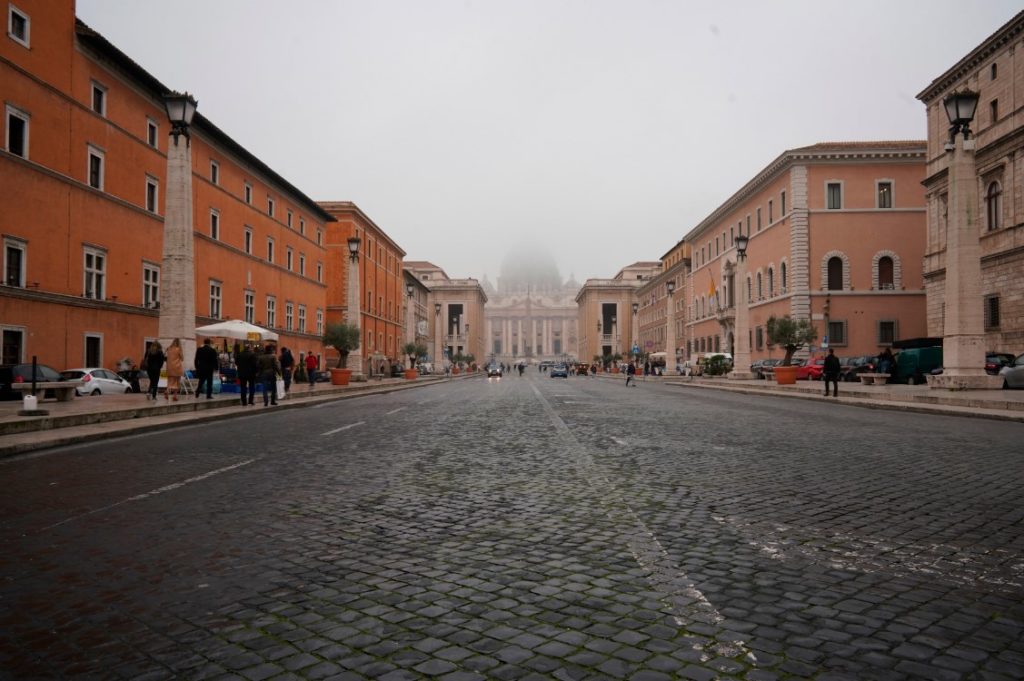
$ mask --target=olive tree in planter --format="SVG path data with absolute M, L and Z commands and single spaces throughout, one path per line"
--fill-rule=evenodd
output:
M 781 317 L 770 316 L 766 324 L 769 343 L 783 347 L 785 351 L 785 355 L 781 365 L 775 367 L 776 381 L 781 384 L 791 384 L 796 382 L 796 367 L 791 367 L 792 357 L 796 351 L 813 342 L 817 337 L 817 331 L 809 319 L 794 320 L 788 315 Z
M 345 322 L 327 324 L 322 340 L 324 345 L 334 347 L 339 354 L 338 364 L 336 368 L 331 369 L 332 384 L 339 385 L 347 385 L 352 370 L 347 367 L 347 360 L 350 353 L 360 348 L 361 333 L 359 327 Z
M 405 344 L 402 349 L 403 353 L 409 357 L 409 366 L 405 371 L 404 375 L 406 379 L 413 379 L 417 377 L 418 373 L 416 369 L 416 362 L 417 358 L 426 354 L 427 350 L 426 346 L 420 343 L 415 343 L 411 342 Z

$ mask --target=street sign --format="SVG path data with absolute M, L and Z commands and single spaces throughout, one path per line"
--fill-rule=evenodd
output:
M 829 338 L 827 334 L 823 336 L 822 344 L 821 345 L 821 349 L 827 349 L 829 346 Z
M 641 351 L 638 345 L 634 344 L 632 348 L 632 352 L 633 354 L 637 354 Z
M 645 347 L 649 349 L 653 347 L 654 346 L 654 342 L 652 340 L 648 340 L 645 344 Z

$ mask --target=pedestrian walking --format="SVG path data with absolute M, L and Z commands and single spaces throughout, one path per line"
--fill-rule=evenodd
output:
M 269 405 L 277 406 L 277 390 L 276 381 L 281 372 L 281 368 L 280 363 L 275 353 L 274 346 L 268 344 L 263 353 L 259 355 L 258 359 L 259 377 L 262 387 L 263 401 L 265 407 Z
M 310 390 L 314 388 L 316 380 L 316 376 L 318 369 L 318 358 L 311 349 L 306 355 L 305 361 L 306 365 L 306 371 L 308 375 Z
M 149 344 L 143 362 L 149 381 L 147 393 L 147 400 L 151 399 L 156 401 L 159 384 L 160 375 L 166 359 L 161 344 L 155 340 Z
M 292 374 L 295 364 L 295 360 L 290 350 L 286 347 L 282 347 L 279 360 L 281 368 L 281 372 L 285 386 L 285 395 L 289 392 L 292 379 Z
M 180 340 L 176 337 L 170 345 L 166 353 L 167 375 L 167 386 L 165 392 L 165 399 L 173 399 L 173 401 L 177 401 L 181 386 L 181 379 L 184 374 L 184 358 Z
M 195 371 L 198 381 L 194 397 L 199 398 L 205 388 L 207 399 L 212 399 L 213 382 L 214 372 L 219 369 L 220 360 L 217 352 L 213 347 L 210 339 L 206 338 L 202 346 L 195 351 L 194 362 Z
M 636 373 L 636 367 L 635 363 L 631 361 L 627 366 L 626 371 L 627 376 L 626 381 L 626 387 L 629 387 L 632 381 L 634 387 L 636 387 L 635 377 Z
M 828 355 L 824 361 L 823 372 L 823 379 L 825 383 L 825 389 L 824 396 L 829 396 L 829 383 L 833 383 L 833 396 L 838 397 L 838 382 L 841 372 L 841 365 L 838 357 L 835 356 L 834 349 L 829 348 Z
M 239 383 L 240 398 L 242 406 L 252 406 L 254 403 L 255 387 L 258 370 L 257 358 L 250 343 L 246 343 L 243 350 L 236 351 L 235 361 Z

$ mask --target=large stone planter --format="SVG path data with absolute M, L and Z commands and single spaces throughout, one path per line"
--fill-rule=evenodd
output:
M 782 385 L 791 385 L 796 383 L 798 367 L 792 366 L 776 366 L 774 369 L 774 374 L 777 384 Z
M 408 380 L 415 380 L 418 376 L 418 371 L 415 369 L 404 369 L 404 378 Z
M 348 385 L 352 374 L 352 370 L 347 368 L 330 368 L 331 380 L 331 384 L 342 386 Z

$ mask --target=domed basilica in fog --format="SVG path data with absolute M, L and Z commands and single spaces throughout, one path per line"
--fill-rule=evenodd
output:
M 577 306 L 575 298 L 581 286 L 571 277 L 563 281 L 553 257 L 548 253 L 532 249 L 510 252 L 503 260 L 496 288 L 485 275 L 481 283 L 488 299 L 485 310 L 487 360 L 509 363 L 575 358 L 577 345 Z

